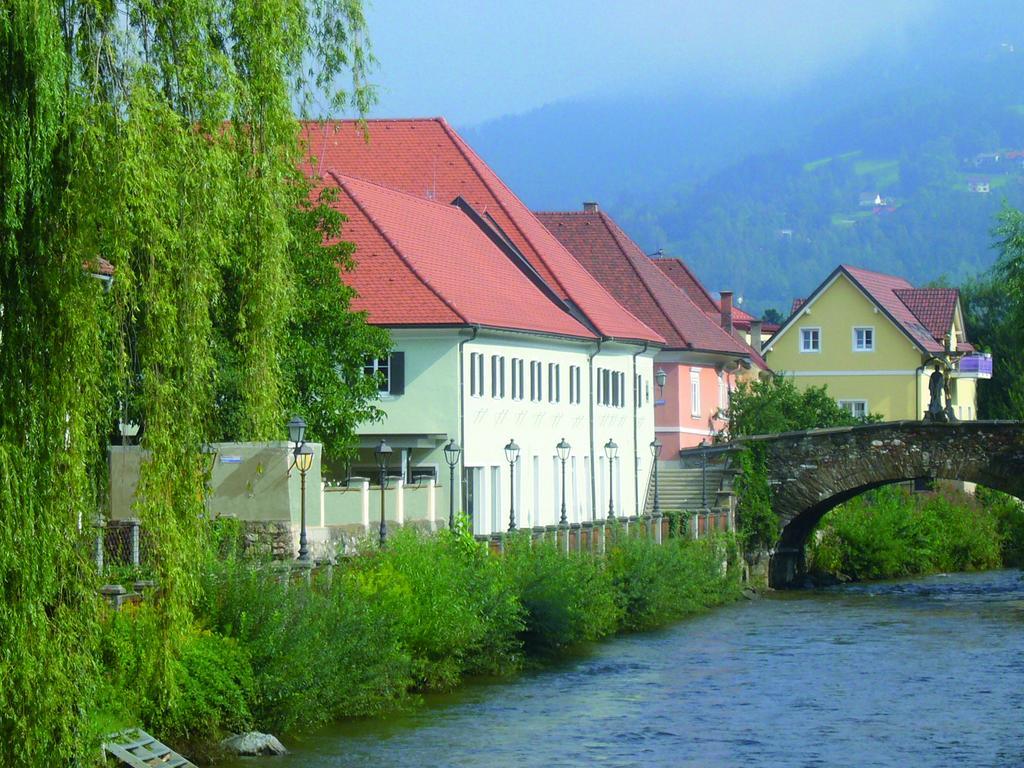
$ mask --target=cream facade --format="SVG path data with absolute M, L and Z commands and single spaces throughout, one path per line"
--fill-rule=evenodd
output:
M 374 478 L 373 447 L 385 438 L 394 451 L 389 474 L 401 474 L 408 483 L 417 477 L 435 476 L 439 486 L 438 519 L 446 520 L 451 485 L 443 447 L 452 438 L 463 448 L 455 475 L 455 509 L 470 514 L 475 534 L 482 535 L 508 530 L 513 505 L 517 528 L 558 524 L 562 497 L 562 468 L 554 447 L 564 438 L 572 448 L 565 469 L 566 514 L 570 523 L 606 518 L 611 500 L 615 515 L 634 515 L 641 512 L 651 474 L 650 444 L 654 438 L 653 359 L 657 349 L 639 344 L 589 341 L 538 334 L 477 328 L 447 329 L 391 329 L 395 351 L 404 357 L 403 394 L 382 394 L 383 421 L 362 427 L 360 455 L 351 473 Z M 520 447 L 519 460 L 511 471 L 504 448 L 512 439 Z M 611 439 L 618 447 L 618 457 L 609 464 L 603 447 Z
M 958 344 L 966 342 L 961 314 L 957 306 L 945 341 L 945 351 L 926 352 L 843 272 L 839 271 L 802 306 L 765 345 L 764 356 L 775 373 L 791 377 L 802 388 L 826 385 L 830 396 L 857 415 L 878 414 L 885 420 L 920 420 L 929 404 L 929 379 L 936 364 L 949 372 L 954 415 L 959 419 L 970 420 L 977 418 L 976 374 L 959 371 L 956 365 Z

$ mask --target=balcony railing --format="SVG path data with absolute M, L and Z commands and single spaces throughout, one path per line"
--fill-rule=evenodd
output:
M 962 378 L 989 379 L 992 377 L 993 367 L 993 361 L 990 354 L 971 354 L 960 359 L 955 376 Z

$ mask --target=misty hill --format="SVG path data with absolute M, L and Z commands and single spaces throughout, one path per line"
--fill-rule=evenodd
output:
M 468 139 L 535 209 L 576 208 L 585 199 L 597 199 L 643 247 L 685 257 L 711 287 L 735 289 L 751 310 L 772 306 L 786 312 L 792 297 L 805 295 L 839 262 L 896 272 L 919 284 L 945 275 L 956 281 L 987 268 L 995 259 L 990 232 L 1002 203 L 1024 207 L 1024 21 L 1012 4 L 985 4 L 986 13 L 947 7 L 898 51 L 872 51 L 849 66 L 783 97 L 740 97 L 702 92 L 699 83 L 657 99 L 629 97 L 586 103 L 561 104 L 465 130 Z

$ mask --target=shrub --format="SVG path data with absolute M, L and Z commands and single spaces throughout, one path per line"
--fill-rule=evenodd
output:
M 309 728 L 339 717 L 379 713 L 403 699 L 410 681 L 408 660 L 384 607 L 375 604 L 343 578 L 288 581 L 280 572 L 252 567 L 250 563 L 229 560 L 207 570 L 199 614 L 211 629 L 237 640 L 250 656 L 254 675 L 251 711 L 260 728 L 279 731 Z
M 383 551 L 352 560 L 347 578 L 357 585 L 362 595 L 386 612 L 403 647 L 411 655 L 413 680 L 419 689 L 444 690 L 456 686 L 466 674 L 497 674 L 517 667 L 521 651 L 517 636 L 522 628 L 522 613 L 512 581 L 500 561 L 490 555 L 466 533 L 442 531 L 432 536 L 409 528 L 397 531 Z
M 727 537 L 712 537 L 704 540 L 670 539 L 659 545 L 642 538 L 620 538 L 607 550 L 607 567 L 615 592 L 615 599 L 622 616 L 622 627 L 631 630 L 642 630 L 655 627 L 725 601 L 736 594 L 738 586 L 735 569 L 726 569 L 725 565 L 730 546 Z
M 526 652 L 534 655 L 547 656 L 569 647 L 596 640 L 617 630 L 620 616 L 610 578 L 599 560 L 586 553 L 563 554 L 553 542 L 531 543 L 527 533 L 508 541 L 503 563 L 514 583 L 518 599 L 525 612 L 525 624 L 520 635 Z

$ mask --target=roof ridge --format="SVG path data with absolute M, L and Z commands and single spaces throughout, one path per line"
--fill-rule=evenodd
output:
M 441 120 L 441 125 L 446 134 L 468 163 L 479 180 L 488 189 L 490 185 L 481 172 L 480 165 L 486 165 L 476 152 L 463 142 L 460 135 L 449 126 L 446 121 Z M 498 194 L 493 194 L 495 201 L 514 227 L 546 266 L 546 270 L 555 282 L 559 290 L 567 297 L 571 295 L 567 288 L 561 281 L 550 266 L 546 262 L 541 255 L 541 251 L 523 230 L 516 218 L 503 202 Z M 503 186 L 509 194 L 518 199 L 514 192 L 494 173 L 496 181 Z M 525 210 L 532 214 L 529 208 L 523 204 Z M 588 321 L 594 323 L 592 319 L 588 317 Z
M 597 215 L 619 248 L 639 282 L 658 308 L 663 316 L 676 331 L 686 344 L 692 348 L 693 344 L 688 335 L 678 326 L 668 310 L 658 299 L 639 271 L 627 249 L 618 234 L 617 230 L 627 237 L 604 211 L 595 211 Z
M 392 249 L 395 254 L 410 270 L 417 279 L 426 287 L 465 324 L 470 325 L 470 322 L 461 311 L 423 276 L 416 266 L 410 262 L 382 226 L 370 213 L 357 196 L 352 193 L 334 170 L 330 169 L 328 172 L 339 186 L 346 192 L 361 212 L 380 234 Z M 419 199 L 409 195 L 410 199 Z M 387 186 L 380 189 L 388 190 Z

